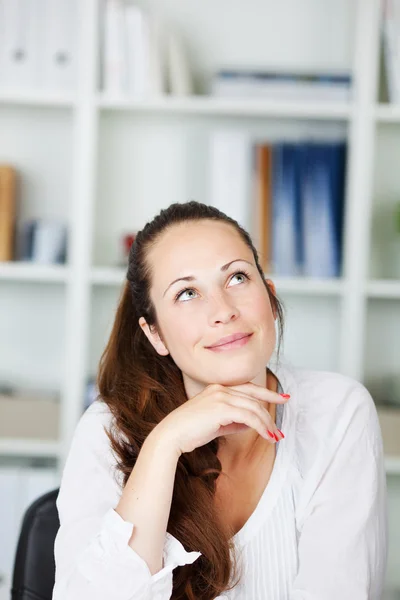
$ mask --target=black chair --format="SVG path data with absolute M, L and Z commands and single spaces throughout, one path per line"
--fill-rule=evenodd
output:
M 11 596 L 11 600 L 52 600 L 52 596 L 55 579 L 54 543 L 59 526 L 58 513 L 56 503 L 59 489 L 55 489 L 38 498 L 27 509 L 24 516 L 18 541 L 14 564 Z

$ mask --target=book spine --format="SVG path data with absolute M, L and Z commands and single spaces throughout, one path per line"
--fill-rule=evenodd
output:
M 12 166 L 2 165 L 0 168 L 0 262 L 10 261 L 14 259 L 14 245 L 16 217 L 16 171 Z
M 257 217 L 256 221 L 256 235 L 259 257 L 261 266 L 264 272 L 270 272 L 272 268 L 271 261 L 271 186 L 272 153 L 270 146 L 265 144 L 257 144 L 255 148 L 256 170 L 255 176 L 256 178 L 256 213 Z

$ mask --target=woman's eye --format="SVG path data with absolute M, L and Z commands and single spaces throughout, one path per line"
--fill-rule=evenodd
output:
M 247 279 L 247 276 L 242 272 L 237 272 L 239 273 L 235 273 L 232 277 L 232 279 L 237 276 L 241 276 L 243 279 Z
M 181 300 L 182 296 L 187 293 L 191 292 L 195 292 L 194 291 L 193 289 L 185 289 L 178 293 L 176 297 L 176 300 Z M 185 301 L 187 301 L 186 299 Z
M 195 290 L 191 288 L 186 288 L 180 292 L 176 295 L 175 300 L 177 300 L 182 301 L 181 299 L 182 298 L 184 294 L 188 294 L 190 292 L 195 292 Z M 232 275 L 231 280 L 235 277 L 240 276 L 245 280 L 249 278 L 246 273 L 242 272 L 237 272 Z M 185 302 L 190 299 L 192 298 L 187 298 L 186 300 L 182 300 Z

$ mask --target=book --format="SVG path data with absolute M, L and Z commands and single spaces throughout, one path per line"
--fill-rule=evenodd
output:
M 66 260 L 67 233 L 65 224 L 56 220 L 38 219 L 35 224 L 33 233 L 31 259 L 33 262 L 45 264 L 63 264 Z
M 255 219 L 253 227 L 253 235 L 255 243 L 259 256 L 260 264 L 264 272 L 271 272 L 272 268 L 272 223 L 271 219 L 272 203 L 272 146 L 265 144 L 256 144 L 254 148 L 255 170 L 254 169 L 255 201 L 254 211 Z
M 16 192 L 17 178 L 16 169 L 10 165 L 0 165 L 0 262 L 9 261 L 13 260 L 15 255 L 15 240 L 16 218 L 17 207 L 16 206 Z

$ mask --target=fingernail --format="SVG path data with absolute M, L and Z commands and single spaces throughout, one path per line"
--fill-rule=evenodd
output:
M 291 397 L 290 394 L 280 394 L 282 397 L 286 399 Z
M 267 431 L 267 432 L 270 436 L 271 438 L 276 439 L 274 433 L 268 430 Z
M 285 437 L 281 430 L 278 429 L 279 433 L 281 434 L 283 438 Z

